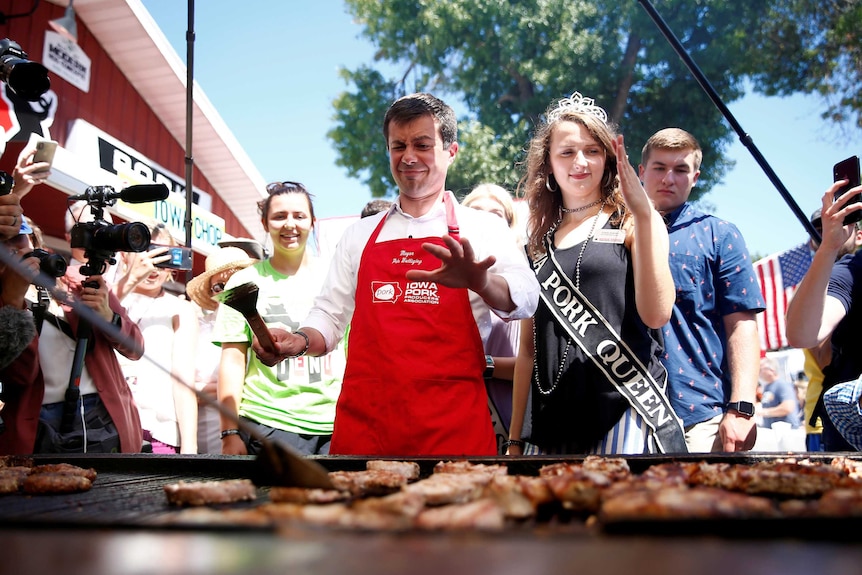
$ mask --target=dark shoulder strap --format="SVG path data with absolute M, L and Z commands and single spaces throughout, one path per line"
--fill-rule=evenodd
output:
M 76 340 L 76 336 L 72 329 L 71 325 L 63 319 L 56 316 L 45 308 L 40 307 L 38 303 L 36 303 L 31 305 L 31 309 L 34 315 L 34 319 L 39 334 L 41 334 L 41 329 L 45 318 L 49 319 L 50 323 L 56 327 L 72 340 Z
M 42 325 L 46 314 L 50 300 L 46 289 L 40 286 L 37 286 L 37 302 L 28 302 L 29 305 L 34 318 L 34 322 L 38 333 L 41 334 Z

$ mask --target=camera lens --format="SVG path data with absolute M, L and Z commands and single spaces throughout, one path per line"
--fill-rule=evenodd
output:
M 4 68 L 8 66 L 8 78 L 7 82 L 10 88 L 17 94 L 28 101 L 38 101 L 41 96 L 50 88 L 50 82 L 47 69 L 42 65 L 37 63 L 24 60 L 12 59 L 12 63 L 5 61 L 2 63 Z
M 40 271 L 47 276 L 57 278 L 62 276 L 66 273 L 67 264 L 63 257 L 57 254 L 51 254 L 41 249 L 34 249 L 34 250 L 22 256 L 22 260 L 31 257 L 37 257 L 40 261 Z
M 127 223 L 126 238 L 126 244 L 129 249 L 125 251 L 141 252 L 146 251 L 150 245 L 151 235 L 149 229 L 146 225 L 140 222 Z
M 106 225 L 95 229 L 93 233 L 93 244 L 98 249 L 109 251 L 142 252 L 146 250 L 150 242 L 150 233 L 148 227 L 140 222 L 131 222 L 126 224 Z
M 38 101 L 43 94 L 50 88 L 50 81 L 47 68 L 41 64 L 27 60 L 28 56 L 17 42 L 5 38 L 0 41 L 0 81 L 6 82 L 10 89 L 19 96 L 29 101 Z
M 42 258 L 40 264 L 40 270 L 47 275 L 51 277 L 60 277 L 64 275 L 66 271 L 67 265 L 62 256 L 55 254 L 47 254 L 46 257 Z

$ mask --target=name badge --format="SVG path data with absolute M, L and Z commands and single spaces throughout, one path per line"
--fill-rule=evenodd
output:
M 601 243 L 607 243 L 620 244 L 624 243 L 625 237 L 625 231 L 621 229 L 601 229 L 596 232 L 593 238 L 593 241 Z

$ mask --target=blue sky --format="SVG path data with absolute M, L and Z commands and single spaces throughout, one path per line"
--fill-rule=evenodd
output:
M 361 28 L 350 19 L 341 0 L 302 2 L 275 0 L 239 3 L 226 0 L 195 1 L 195 78 L 266 181 L 289 180 L 303 181 L 314 195 L 317 217 L 356 215 L 371 196 L 359 180 L 347 178 L 346 170 L 335 165 L 335 152 L 325 133 L 334 127 L 331 103 L 339 93 L 350 88 L 338 75 L 339 66 L 350 69 L 372 63 L 374 47 L 360 36 Z M 753 95 L 726 105 L 806 215 L 819 206 L 823 191 L 831 184 L 831 165 L 852 154 L 862 155 L 862 132 L 840 138 L 837 128 L 819 119 L 820 103 L 816 98 L 766 98 Z M 763 256 L 792 247 L 806 239 L 806 232 L 747 149 L 737 139 L 728 153 L 737 165 L 706 198 L 716 214 L 739 226 L 752 253 Z M 184 61 L 186 53 L 187 3 L 180 0 L 141 0 Z M 697 128 L 679 124 L 697 135 Z M 700 89 L 693 79 L 691 89 Z M 703 169 L 710 168 L 706 157 Z

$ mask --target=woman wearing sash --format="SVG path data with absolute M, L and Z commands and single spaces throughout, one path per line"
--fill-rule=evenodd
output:
M 514 380 L 513 415 L 510 429 L 509 454 L 625 454 L 686 451 L 681 427 L 664 394 L 666 374 L 660 362 L 661 343 L 659 329 L 670 319 L 675 293 L 668 262 L 668 234 L 659 213 L 655 211 L 625 153 L 623 138 L 609 128 L 605 111 L 577 92 L 551 106 L 529 145 L 526 174 L 520 185 L 529 204 L 528 251 L 541 286 L 540 306 L 532 319 L 523 320 Z M 533 422 L 529 432 L 525 431 L 525 420 Z

